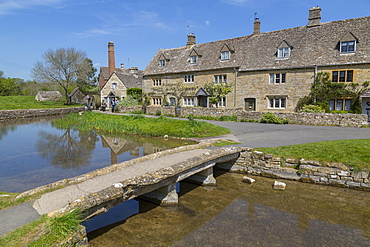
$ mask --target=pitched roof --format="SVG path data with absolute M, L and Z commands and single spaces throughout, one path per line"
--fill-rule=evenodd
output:
M 144 75 L 148 76 L 158 74 L 188 72 L 207 70 L 212 70 L 226 68 L 237 68 L 241 71 L 276 69 L 331 65 L 362 63 L 370 63 L 370 16 L 358 18 L 322 23 L 318 26 L 312 27 L 304 26 L 247 36 L 194 45 L 190 48 L 183 47 L 170 49 L 160 49 L 151 61 L 145 70 Z M 345 37 L 349 37 L 348 33 L 357 39 L 356 50 L 355 54 L 347 55 L 340 54 L 339 47 L 339 43 Z M 290 58 L 277 58 L 277 49 L 282 42 L 285 42 L 291 47 Z M 230 60 L 221 61 L 220 56 L 221 50 L 225 45 L 231 49 Z M 195 52 L 200 56 L 196 64 L 190 64 L 188 60 L 191 52 Z M 159 67 L 159 57 L 163 55 L 169 60 L 164 67 Z
M 127 88 L 132 88 L 137 87 L 141 88 L 142 86 L 143 71 L 141 70 L 136 70 L 137 72 L 138 73 L 130 72 L 136 69 L 133 69 L 116 68 L 115 72 L 117 76 L 123 83 Z M 100 67 L 100 75 L 102 75 L 106 83 L 108 81 L 109 77 L 108 71 L 108 67 Z

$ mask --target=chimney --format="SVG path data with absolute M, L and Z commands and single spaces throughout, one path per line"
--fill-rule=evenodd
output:
M 114 47 L 114 43 L 112 42 L 108 42 L 108 71 L 109 75 L 107 76 L 111 76 L 113 72 L 114 72 L 116 68 L 115 69 L 115 64 Z
M 124 69 L 124 63 L 121 63 L 121 69 Z
M 129 68 L 129 73 L 133 75 L 133 76 L 137 78 L 138 76 L 138 67 L 133 67 Z
M 258 17 L 255 17 L 254 26 L 254 30 L 253 35 L 259 35 L 260 33 L 260 22 Z
M 321 23 L 321 9 L 318 5 L 317 7 L 313 7 L 309 10 L 308 27 L 310 27 L 319 26 Z
M 194 34 L 189 34 L 188 36 L 188 40 L 186 44 L 186 47 L 189 48 L 194 45 L 196 44 L 196 38 Z

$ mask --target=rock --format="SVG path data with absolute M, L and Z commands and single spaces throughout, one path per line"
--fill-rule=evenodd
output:
M 242 181 L 246 183 L 251 184 L 255 182 L 255 179 L 245 176 L 244 176 Z
M 286 186 L 286 184 L 282 182 L 276 181 L 275 180 L 273 187 L 273 189 L 278 190 L 285 190 Z

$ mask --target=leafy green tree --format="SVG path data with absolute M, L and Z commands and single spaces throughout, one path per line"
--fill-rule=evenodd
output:
M 128 88 L 127 91 L 127 96 L 131 96 L 132 98 L 137 100 L 138 103 L 141 103 L 143 94 L 142 93 L 142 89 L 140 88 Z
M 69 96 L 68 98 L 69 92 L 68 90 L 70 85 L 76 84 L 79 79 L 86 83 L 87 78 L 91 78 L 92 69 L 90 60 L 87 60 L 85 52 L 80 51 L 73 48 L 61 48 L 54 50 L 50 49 L 45 52 L 42 57 L 42 61 L 36 62 L 32 70 L 32 74 L 34 78 L 40 82 L 52 82 L 61 86 L 64 91 L 64 93 L 66 100 L 66 104 L 71 104 L 71 100 Z
M 83 62 L 83 68 L 82 70 L 78 72 L 78 77 L 76 81 L 77 85 L 82 92 L 86 93 L 91 92 L 93 88 L 97 86 L 97 78 L 95 75 L 97 71 L 97 69 L 93 66 L 93 62 L 90 58 L 85 58 Z
M 206 83 L 204 86 L 205 91 L 211 96 L 210 99 L 210 103 L 215 104 L 217 108 L 218 106 L 218 104 L 222 99 L 224 97 L 229 93 L 231 92 L 231 85 L 224 83 L 214 84 L 216 83 Z
M 5 78 L 4 73 L 3 71 L 0 71 L 0 96 L 10 96 L 19 95 L 20 93 L 20 87 L 16 80 L 12 78 Z

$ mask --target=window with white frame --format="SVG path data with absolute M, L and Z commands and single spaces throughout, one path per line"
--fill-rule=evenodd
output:
M 284 73 L 278 73 L 276 74 L 270 74 L 270 84 L 285 84 L 286 82 L 286 74 Z
M 192 74 L 187 74 L 189 75 L 184 75 L 184 82 L 187 83 L 193 83 L 194 81 L 194 75 Z
M 117 89 L 117 83 L 112 83 L 112 88 L 113 90 Z
M 162 98 L 158 97 L 153 97 L 153 105 L 159 106 L 162 105 Z
M 345 42 L 340 42 L 340 52 L 343 53 L 351 53 L 355 52 L 356 48 L 356 42 L 354 41 L 343 41 Z
M 351 107 L 351 99 L 331 99 L 329 102 L 329 110 L 332 111 L 350 111 Z
M 221 60 L 229 60 L 230 58 L 230 51 L 225 51 L 221 52 Z
M 153 86 L 161 86 L 162 84 L 161 83 L 161 79 L 159 78 L 154 78 L 153 81 Z
M 278 58 L 289 58 L 290 54 L 290 47 L 281 47 L 283 48 L 278 48 Z
M 159 65 L 160 67 L 164 67 L 166 64 L 166 63 L 165 59 L 160 59 L 159 61 Z
M 285 109 L 286 107 L 286 97 L 269 97 L 269 108 L 274 109 Z
M 215 84 L 226 83 L 227 83 L 227 76 L 225 75 L 215 75 L 214 78 Z
M 218 107 L 226 107 L 226 97 L 222 97 L 218 103 Z
M 194 56 L 190 56 L 190 63 L 192 64 L 196 64 L 198 59 L 198 56 L 196 55 L 192 55 Z
M 194 106 L 194 98 L 192 97 L 186 97 L 184 98 L 183 99 L 183 105 L 186 106 Z

